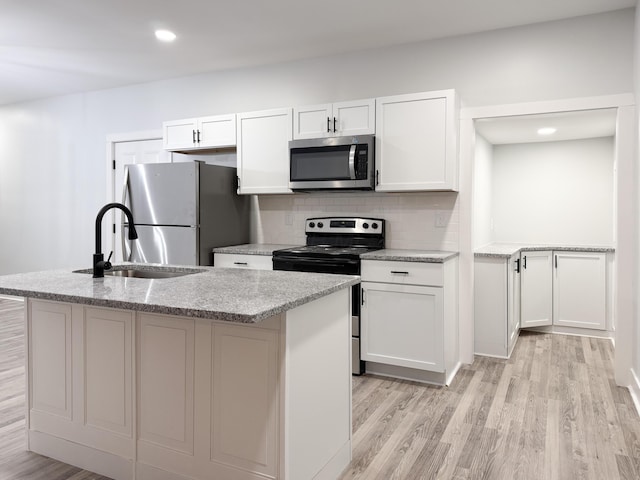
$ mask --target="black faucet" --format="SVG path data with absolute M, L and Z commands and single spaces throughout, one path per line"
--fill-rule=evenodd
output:
M 109 203 L 100 209 L 97 215 L 95 226 L 95 253 L 93 256 L 93 278 L 99 278 L 104 277 L 104 271 L 109 270 L 112 266 L 110 262 L 111 254 L 110 254 L 108 259 L 104 262 L 104 256 L 101 251 L 101 226 L 103 217 L 106 212 L 113 208 L 117 208 L 123 211 L 127 217 L 127 219 L 129 230 L 128 238 L 131 240 L 137 239 L 138 237 L 134 224 L 132 212 L 126 206 L 120 203 Z

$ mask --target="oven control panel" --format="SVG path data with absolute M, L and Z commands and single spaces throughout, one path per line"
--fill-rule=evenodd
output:
M 367 234 L 380 235 L 384 233 L 384 220 L 382 219 L 355 217 L 324 217 L 320 218 L 310 218 L 306 220 L 305 233 L 325 233 L 348 234 L 359 234 L 357 235 Z

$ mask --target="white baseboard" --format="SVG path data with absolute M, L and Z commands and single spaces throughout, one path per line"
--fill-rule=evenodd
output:
M 136 468 L 136 480 L 194 480 L 190 477 L 180 475 L 176 473 L 170 472 L 142 463 L 137 463 Z
M 313 478 L 313 480 L 333 480 L 339 477 L 349 465 L 351 461 L 351 440 L 347 441 L 329 461 Z
M 444 373 L 440 373 L 399 366 L 383 364 L 376 362 L 366 361 L 366 371 L 365 373 L 404 380 L 408 380 L 417 382 L 443 386 L 447 384 L 447 379 Z
M 118 480 L 133 480 L 133 461 L 89 447 L 33 430 L 29 430 L 28 434 L 29 450 L 74 466 Z
M 570 327 L 555 325 L 550 326 L 528 327 L 520 331 L 533 331 L 543 333 L 549 333 L 573 336 L 593 337 L 594 338 L 610 339 L 614 338 L 615 332 L 606 330 L 587 329 L 585 328 Z
M 631 383 L 628 388 L 630 392 L 633 401 L 637 412 L 640 416 L 640 380 L 633 369 L 631 369 Z

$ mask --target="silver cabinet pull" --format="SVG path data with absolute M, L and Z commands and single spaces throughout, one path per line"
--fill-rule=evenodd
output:
M 125 225 L 121 220 L 121 232 L 122 254 L 122 261 L 131 261 L 132 253 L 132 248 L 129 242 L 126 241 L 125 232 Z M 126 202 L 129 190 L 129 172 L 128 165 L 124 165 L 124 177 L 122 191 L 122 197 L 121 204 L 128 206 Z
M 410 273 L 407 271 L 393 271 L 393 270 L 389 272 L 392 274 L 398 274 L 407 275 Z

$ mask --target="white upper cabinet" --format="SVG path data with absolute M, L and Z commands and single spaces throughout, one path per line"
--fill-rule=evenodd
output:
M 318 138 L 338 136 L 375 134 L 375 100 L 371 99 L 308 106 L 294 108 L 294 139 Z
M 288 108 L 237 114 L 237 130 L 238 134 L 237 151 L 238 173 L 239 179 L 238 194 L 272 194 L 291 193 L 289 186 L 289 150 L 288 143 L 292 138 L 292 110 Z
M 215 148 L 232 147 L 236 146 L 236 121 L 235 114 L 230 114 L 187 119 L 171 121 L 163 123 L 163 146 L 165 150 L 176 151 L 184 151 Z
M 376 98 L 376 145 L 377 191 L 457 191 L 458 187 L 458 107 L 454 89 L 431 92 Z

